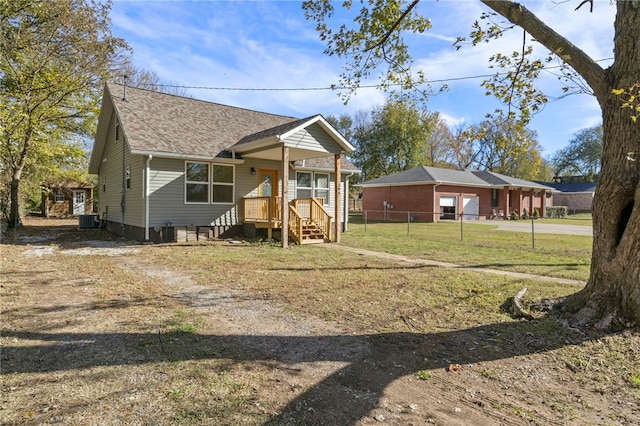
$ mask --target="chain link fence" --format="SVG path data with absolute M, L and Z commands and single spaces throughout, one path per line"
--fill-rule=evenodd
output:
M 558 249 L 565 248 L 591 251 L 593 230 L 590 215 L 585 214 L 560 218 L 545 218 L 534 216 L 522 217 L 498 215 L 494 212 L 482 215 L 475 215 L 455 213 L 383 210 L 364 210 L 351 215 L 350 225 L 363 225 L 365 233 L 374 233 L 379 232 L 392 225 L 396 228 L 403 225 L 405 232 L 396 229 L 395 233 L 418 237 L 461 241 L 482 246 L 489 240 L 498 240 L 497 235 L 508 233 L 504 238 L 505 242 L 518 248 L 541 249 Z

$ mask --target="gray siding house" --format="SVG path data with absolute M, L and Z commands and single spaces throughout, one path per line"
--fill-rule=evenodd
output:
M 269 236 L 279 235 L 285 248 L 290 238 L 299 243 L 337 241 L 347 220 L 348 177 L 359 170 L 342 155 L 355 149 L 320 114 L 302 119 L 260 112 L 147 90 L 108 83 L 105 87 L 97 131 L 90 160 L 89 173 L 98 175 L 98 214 L 106 228 L 126 237 L 142 241 L 174 241 L 180 230 L 194 232 L 198 235 L 220 236 L 244 234 L 255 235 L 257 229 L 264 228 Z

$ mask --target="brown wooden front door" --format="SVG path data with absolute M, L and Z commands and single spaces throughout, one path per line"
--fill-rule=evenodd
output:
M 264 197 L 274 197 L 278 195 L 278 187 L 277 170 L 260 169 L 259 174 L 259 196 Z

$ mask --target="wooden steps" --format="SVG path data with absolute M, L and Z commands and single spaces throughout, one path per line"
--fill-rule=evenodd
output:
M 314 224 L 304 224 L 302 231 L 302 239 L 301 244 L 315 244 L 329 242 L 325 237 L 323 233 L 321 228 Z

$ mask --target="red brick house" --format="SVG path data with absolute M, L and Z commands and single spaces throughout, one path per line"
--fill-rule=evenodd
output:
M 525 209 L 529 215 L 537 209 L 540 216 L 544 216 L 546 207 L 552 205 L 553 188 L 535 182 L 514 178 L 488 171 L 464 170 L 455 170 L 424 166 L 367 181 L 362 184 L 363 215 L 372 220 L 409 220 L 432 222 L 450 219 L 459 220 L 462 214 L 463 220 L 482 220 L 494 218 L 508 218 L 514 211 L 521 217 Z

